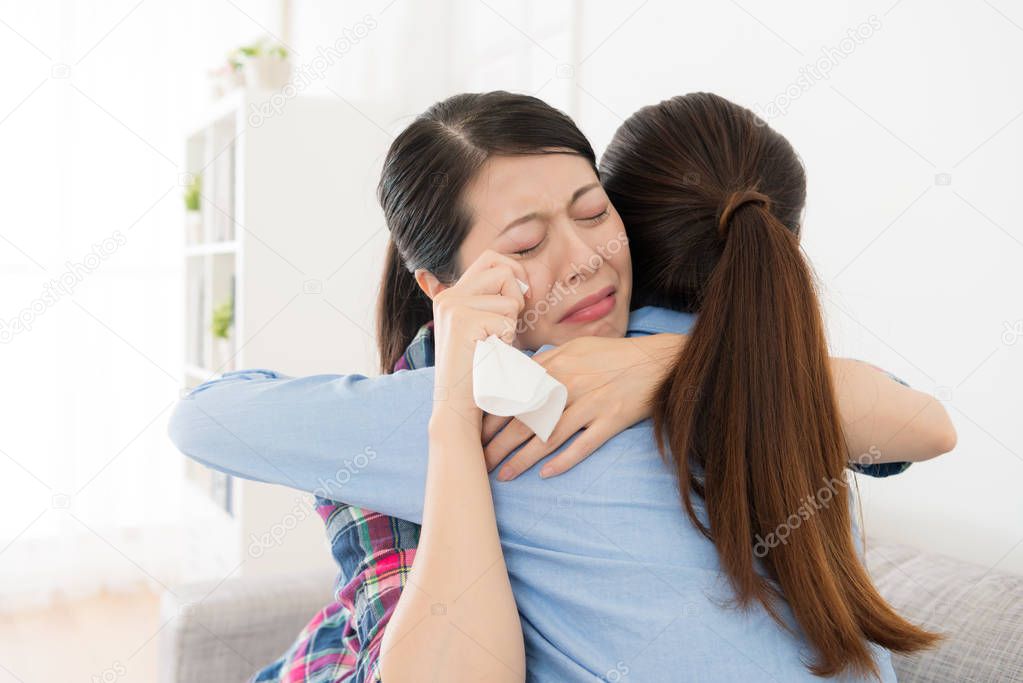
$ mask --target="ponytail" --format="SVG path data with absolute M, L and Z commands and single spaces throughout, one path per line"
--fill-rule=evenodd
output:
M 601 159 L 603 184 L 628 229 L 637 302 L 699 313 L 685 345 L 651 401 L 657 449 L 677 474 L 683 508 L 694 525 L 713 541 L 740 608 L 759 603 L 784 627 L 778 601 L 786 602 L 816 656 L 808 666 L 816 675 L 831 676 L 848 671 L 879 675 L 869 643 L 905 654 L 933 645 L 939 638 L 901 618 L 876 590 L 854 545 L 846 468 L 848 453 L 834 392 L 822 317 L 813 274 L 798 245 L 807 184 L 802 164 L 787 140 L 748 110 L 711 93 L 691 93 L 640 110 L 621 125 Z M 695 511 L 693 494 L 704 500 L 705 521 Z
M 699 302 L 700 313 L 673 370 L 655 395 L 653 419 L 658 448 L 677 470 L 684 507 L 692 522 L 715 542 L 723 569 L 733 585 L 740 608 L 758 600 L 779 622 L 773 578 L 818 656 L 810 671 L 821 676 L 834 676 L 848 667 L 860 673 L 878 674 L 867 640 L 904 654 L 933 644 L 937 638 L 902 619 L 880 596 L 858 558 L 852 536 L 846 469 L 848 455 L 832 386 L 824 329 L 812 273 L 800 250 L 797 237 L 770 213 L 770 199 L 756 191 L 732 192 L 717 220 L 724 247 Z M 705 502 L 708 526 L 698 519 L 690 491 L 697 490 Z M 766 576 L 757 573 L 756 558 L 761 557 Z
M 394 241 L 389 239 L 377 307 L 377 338 L 382 374 L 389 374 L 421 326 L 432 319 L 432 303 L 418 285 L 412 272 L 408 271 Z

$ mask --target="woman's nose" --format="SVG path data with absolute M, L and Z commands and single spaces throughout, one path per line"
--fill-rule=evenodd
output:
M 564 236 L 565 264 L 560 275 L 561 281 L 569 288 L 574 289 L 586 281 L 600 266 L 601 256 L 582 236 L 578 227 L 571 223 L 563 231 Z

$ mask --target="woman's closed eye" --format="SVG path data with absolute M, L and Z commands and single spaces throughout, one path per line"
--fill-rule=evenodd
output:
M 520 256 L 524 256 L 529 254 L 535 251 L 539 248 L 543 241 L 542 239 L 541 241 L 532 246 L 525 249 L 513 252 L 516 255 Z
M 600 222 L 607 217 L 610 213 L 610 206 L 606 206 L 601 212 L 594 215 L 584 217 L 576 219 L 580 221 L 592 224 L 595 224 Z
M 595 225 L 600 223 L 610 215 L 610 204 L 600 212 L 592 215 L 588 215 L 576 218 L 574 220 L 590 225 Z M 515 255 L 521 257 L 526 256 L 536 251 L 543 245 L 546 240 L 546 233 L 530 245 L 518 250 L 511 252 Z

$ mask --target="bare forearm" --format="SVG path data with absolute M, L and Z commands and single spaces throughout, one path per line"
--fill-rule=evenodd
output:
M 832 373 L 838 406 L 846 435 L 851 461 L 864 464 L 899 461 L 922 461 L 954 449 L 956 439 L 955 429 L 943 405 L 932 396 L 900 384 L 869 364 L 847 358 L 831 358 Z
M 955 429 L 943 405 L 932 396 L 899 383 L 874 366 L 854 359 L 832 357 L 830 365 L 837 404 L 845 433 L 851 462 L 867 465 L 888 462 L 925 460 L 952 450 L 956 442 Z M 676 348 L 685 343 L 686 335 L 663 334 L 649 337 L 650 354 L 660 349 L 655 364 L 669 364 L 675 357 L 662 351 L 674 343 Z M 657 341 L 659 337 L 673 341 Z
M 452 681 L 473 680 L 524 681 L 525 660 L 521 628 L 497 532 L 491 491 L 480 443 L 479 428 L 457 411 L 436 407 L 430 423 L 430 449 L 422 532 L 409 580 L 387 629 L 381 651 L 381 666 L 388 683 L 429 679 Z

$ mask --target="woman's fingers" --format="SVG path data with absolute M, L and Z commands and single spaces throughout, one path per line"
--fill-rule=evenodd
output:
M 455 285 L 464 296 L 496 294 L 512 298 L 524 304 L 524 296 L 516 281 L 516 274 L 504 264 L 498 264 L 491 268 L 477 273 L 465 272 Z
M 522 264 L 507 256 L 490 250 L 485 250 L 462 274 L 454 286 L 468 294 L 479 293 L 485 294 L 498 293 L 518 299 L 524 307 L 524 293 L 518 281 L 522 281 L 528 288 L 529 282 L 526 270 Z
M 497 294 L 480 294 L 466 297 L 462 300 L 464 304 L 476 310 L 484 311 L 515 319 L 520 309 L 519 303 L 514 299 L 510 297 Z
M 518 281 L 527 282 L 526 272 L 522 264 L 492 250 L 486 250 L 466 269 L 454 284 L 438 293 L 433 299 L 435 333 L 438 343 L 446 335 L 460 336 L 452 328 L 463 329 L 462 335 L 470 341 L 484 339 L 492 333 L 510 345 L 515 342 L 519 314 L 525 307 L 525 295 Z M 501 322 L 493 320 L 494 316 L 504 318 Z
M 522 423 L 513 417 L 492 415 L 486 412 L 483 419 L 482 430 L 482 443 L 486 446 L 499 433 L 508 428 L 509 422 L 513 421 L 517 424 L 514 431 L 520 436 L 512 437 L 510 432 L 506 435 L 508 448 L 504 450 L 500 449 L 493 451 L 493 455 L 488 458 L 488 469 L 491 470 L 518 445 L 533 435 L 532 431 Z M 532 358 L 542 364 L 543 359 L 552 358 L 559 348 L 555 348 L 539 353 L 533 354 Z M 510 444 L 515 438 L 519 438 L 517 442 Z
M 492 438 L 514 418 L 506 416 L 501 416 L 485 413 L 483 418 L 481 434 L 481 440 L 484 445 L 488 444 Z
M 510 315 L 480 311 L 478 315 L 482 316 L 482 325 L 484 329 L 483 335 L 480 339 L 486 339 L 491 335 L 495 335 L 510 345 L 514 342 L 516 334 L 516 319 L 515 315 Z
M 540 352 L 534 353 L 531 357 L 534 361 L 545 367 L 547 369 L 546 364 L 555 358 L 563 347 L 556 347 Z
M 528 278 L 525 267 L 520 262 L 505 255 L 490 249 L 485 249 L 477 258 L 463 273 L 463 277 L 468 274 L 473 274 L 487 270 L 499 265 L 509 268 L 515 277 L 529 285 Z
M 534 436 L 533 431 L 518 419 L 512 419 L 506 426 L 491 439 L 484 448 L 484 456 L 488 471 L 497 466 L 507 455 L 524 442 Z
M 544 464 L 540 471 L 540 476 L 546 478 L 558 475 L 570 469 L 580 462 L 588 457 L 608 440 L 618 432 L 602 428 L 598 424 L 593 424 L 582 430 L 576 438 L 561 452 Z
M 570 406 L 562 415 L 546 443 L 534 437 L 503 465 L 498 475 L 498 479 L 502 481 L 513 479 L 556 450 L 574 434 L 587 425 L 592 419 L 588 409 L 577 406 Z

